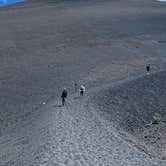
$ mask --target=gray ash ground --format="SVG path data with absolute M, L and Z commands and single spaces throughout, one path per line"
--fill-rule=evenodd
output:
M 109 89 L 104 89 L 106 90 L 100 92 L 100 95 L 96 94 L 95 100 L 97 101 L 98 109 L 101 116 L 108 120 L 112 122 L 114 126 L 118 129 L 127 132 L 125 133 L 121 132 L 123 137 L 130 140 L 138 147 L 144 151 L 148 154 L 152 156 L 158 157 L 165 160 L 166 155 L 165 151 L 166 147 L 166 121 L 165 123 L 166 116 L 165 107 L 166 109 L 165 94 L 166 87 L 165 84 L 166 81 L 165 76 L 166 72 L 161 72 L 156 74 L 148 75 L 136 79 L 132 81 L 131 80 L 119 85 Z M 157 124 L 153 122 L 155 122 L 154 117 L 155 113 L 159 113 L 161 116 L 161 121 Z M 128 134 L 132 134 L 131 140 L 129 138 Z
M 166 64 L 165 45 L 164 40 L 166 36 L 165 30 L 166 26 L 165 18 L 166 12 L 164 4 L 160 2 L 140 0 L 113 1 L 57 1 L 41 1 L 29 0 L 29 1 L 0 9 L 0 98 L 0 165 L 52 165 L 46 161 L 42 161 L 49 150 L 48 158 L 53 161 L 58 165 L 78 165 L 74 158 L 72 164 L 65 162 L 65 154 L 66 148 L 62 146 L 66 131 L 69 139 L 71 135 L 67 132 L 71 131 L 75 123 L 71 121 L 68 127 L 68 110 L 75 117 L 72 113 L 76 109 L 72 105 L 69 109 L 60 110 L 65 115 L 61 117 L 59 107 L 51 107 L 48 103 L 53 100 L 55 103 L 59 103 L 60 94 L 63 87 L 67 87 L 69 94 L 74 94 L 74 82 L 85 85 L 89 92 L 90 88 L 103 87 L 108 84 L 116 84 L 119 80 L 132 79 L 140 75 L 145 74 L 145 67 L 147 63 L 152 65 L 152 71 L 156 72 L 165 69 Z M 144 160 L 139 157 L 143 153 L 136 150 L 132 150 L 132 146 L 126 148 L 127 156 L 123 156 L 124 153 L 115 153 L 118 143 L 115 144 L 114 148 L 110 141 L 110 148 L 114 149 L 106 158 L 97 149 L 99 141 L 92 141 L 99 136 L 98 134 L 91 139 L 86 140 L 87 145 L 94 145 L 90 153 L 85 143 L 82 153 L 87 151 L 87 161 L 86 165 L 96 165 L 97 161 L 104 165 L 122 165 L 124 161 L 128 165 L 165 165 L 157 159 L 153 160 L 146 156 Z M 97 132 L 103 132 L 103 138 L 105 128 L 100 129 L 99 123 L 94 123 L 90 124 L 90 115 L 85 112 L 83 126 L 86 129 L 86 117 L 89 122 L 88 124 L 97 127 Z M 71 155 L 80 162 L 78 155 L 82 147 L 76 154 L 76 148 L 82 145 L 76 140 L 77 144 L 72 145 L 71 151 Z M 87 129 L 79 132 L 86 135 L 93 134 L 93 130 Z M 77 130 L 70 133 L 74 134 L 71 138 L 71 145 L 74 141 L 74 136 L 77 136 L 80 125 Z M 106 139 L 105 137 L 101 143 L 101 150 Z M 51 153 L 53 147 L 57 150 L 55 154 Z M 125 146 L 125 143 L 119 146 L 119 150 Z M 52 132 L 53 127 L 58 131 L 56 136 L 56 132 Z M 44 101 L 49 108 L 45 109 Z M 135 157 L 131 154 L 136 152 Z M 114 130 L 111 126 L 109 130 Z M 64 146 L 69 146 L 69 144 L 64 144 Z M 116 156 L 111 158 L 111 154 Z M 53 112 L 54 116 L 50 116 Z M 121 157 L 123 160 L 119 161 Z

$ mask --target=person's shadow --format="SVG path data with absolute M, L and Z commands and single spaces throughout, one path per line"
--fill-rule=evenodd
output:
M 76 96 L 78 97 L 74 97 L 74 100 L 76 100 L 80 98 L 80 96 Z
M 57 105 L 53 105 L 53 107 L 58 108 L 60 108 L 64 106 L 61 104 L 55 104 Z

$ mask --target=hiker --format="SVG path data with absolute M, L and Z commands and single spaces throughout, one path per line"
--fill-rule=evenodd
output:
M 150 70 L 150 65 L 149 63 L 146 67 L 147 74 L 149 74 Z
M 64 88 L 61 95 L 62 101 L 62 106 L 66 105 L 67 92 L 66 88 Z
M 83 96 L 85 91 L 85 88 L 82 84 L 80 87 L 80 95 Z
M 75 92 L 77 92 L 77 86 L 78 86 L 76 82 L 75 81 L 74 86 Z

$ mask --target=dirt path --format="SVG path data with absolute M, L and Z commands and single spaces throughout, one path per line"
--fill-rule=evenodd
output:
M 36 165 L 47 166 L 55 165 L 62 166 L 88 166 L 92 165 L 99 166 L 105 166 L 109 165 L 114 166 L 119 166 L 123 165 L 132 166 L 146 166 L 144 165 L 153 166 L 163 166 L 166 164 L 161 162 L 154 159 L 150 159 L 149 156 L 142 152 L 141 152 L 120 137 L 109 122 L 103 119 L 101 119 L 90 103 L 90 101 L 87 96 L 83 98 L 77 97 L 72 98 L 67 107 L 60 107 L 57 102 L 49 103 L 44 110 L 49 111 L 48 120 L 47 140 L 39 147 L 35 156 L 35 161 Z
M 152 158 L 144 152 L 139 150 L 120 135 L 118 133 L 113 126 L 111 121 L 107 120 L 98 114 L 98 112 L 94 109 L 91 97 L 94 91 L 100 90 L 100 86 L 99 88 L 90 89 L 88 93 L 82 98 L 75 94 L 69 97 L 68 103 L 66 107 L 60 107 L 60 101 L 55 99 L 47 103 L 38 109 L 38 121 L 31 119 L 31 122 L 25 122 L 32 125 L 25 126 L 27 125 L 25 123 L 20 130 L 20 135 L 16 134 L 12 134 L 5 138 L 0 139 L 5 141 L 0 143 L 3 144 L 3 148 L 1 145 L 1 151 L 0 166 L 16 166 L 20 165 L 29 166 L 51 166 L 55 165 L 60 166 L 132 166 L 165 166 L 166 162 Z

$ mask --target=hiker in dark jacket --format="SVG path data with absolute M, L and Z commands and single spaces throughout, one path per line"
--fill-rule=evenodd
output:
M 64 88 L 61 95 L 62 101 L 62 106 L 66 105 L 67 92 L 66 88 Z
M 150 70 L 150 65 L 149 63 L 146 67 L 147 74 L 149 74 Z

